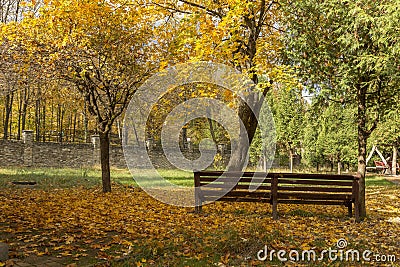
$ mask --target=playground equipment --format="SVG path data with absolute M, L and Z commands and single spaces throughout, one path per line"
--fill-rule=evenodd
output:
M 371 150 L 368 156 L 366 161 L 366 165 L 368 165 L 369 160 L 371 159 L 375 151 L 378 154 L 382 161 L 374 161 L 375 166 L 371 167 L 366 167 L 367 171 L 372 170 L 378 171 L 379 173 L 384 174 L 392 174 L 396 175 L 396 171 L 400 170 L 399 169 L 399 165 L 396 161 L 396 165 L 394 169 L 393 166 L 393 161 L 389 161 L 389 158 L 385 159 L 382 154 L 378 149 L 379 148 L 375 145 L 374 145 Z M 397 157 L 397 150 L 394 149 L 393 158 L 395 162 Z

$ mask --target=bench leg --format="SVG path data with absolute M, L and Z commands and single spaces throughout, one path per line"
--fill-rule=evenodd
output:
M 355 206 L 355 216 L 356 222 L 360 222 L 361 221 L 360 218 L 360 214 L 358 204 L 356 201 Z
M 277 201 L 276 199 L 272 201 L 272 211 L 273 219 L 276 220 L 278 219 L 277 208 Z
M 347 203 L 348 211 L 348 216 L 351 217 L 352 217 L 352 205 L 351 201 L 348 205 Z
M 195 200 L 195 213 L 201 213 L 202 211 L 202 201 L 200 195 L 201 193 L 199 188 L 197 186 L 195 189 L 195 196 L 194 194 Z
M 201 213 L 202 211 L 202 206 L 195 206 L 195 213 Z

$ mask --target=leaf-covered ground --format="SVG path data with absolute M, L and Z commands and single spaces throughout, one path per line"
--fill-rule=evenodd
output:
M 369 218 L 358 224 L 346 216 L 347 211 L 345 207 L 286 205 L 279 205 L 280 219 L 274 222 L 271 217 L 271 208 L 269 204 L 253 203 L 215 203 L 204 207 L 204 214 L 194 214 L 190 208 L 182 208 L 166 205 L 155 200 L 139 189 L 133 189 L 117 186 L 111 194 L 102 194 L 98 190 L 81 188 L 48 190 L 4 188 L 0 192 L 0 242 L 9 243 L 11 258 L 22 260 L 33 256 L 58 258 L 64 265 L 77 266 L 250 266 L 281 265 L 275 254 L 272 262 L 268 259 L 264 262 L 257 259 L 257 253 L 267 245 L 268 250 L 314 250 L 319 253 L 330 248 L 334 249 L 338 240 L 344 238 L 347 242 L 345 249 L 370 250 L 376 255 L 395 255 L 397 262 L 385 263 L 390 266 L 400 266 L 400 186 L 370 187 L 368 191 L 368 208 Z M 322 260 L 302 264 L 318 266 L 349 265 L 343 260 L 329 261 L 327 256 Z M 288 261 L 286 265 L 298 266 L 302 263 Z M 359 265 L 366 265 L 370 262 L 360 262 Z M 6 263 L 12 265 L 12 260 Z M 357 263 L 351 262 L 351 267 Z

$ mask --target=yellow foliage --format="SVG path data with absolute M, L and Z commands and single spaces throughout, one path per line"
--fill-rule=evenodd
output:
M 150 254 L 136 259 L 136 263 L 147 266 L 164 257 L 162 253 L 177 253 L 168 260 L 181 257 L 203 260 L 218 252 L 221 262 L 230 266 L 235 261 L 250 265 L 250 255 L 254 261 L 256 253 L 266 245 L 275 249 L 315 249 L 319 251 L 334 246 L 340 238 L 345 238 L 352 248 L 368 249 L 376 253 L 400 255 L 398 243 L 400 239 L 400 208 L 399 203 L 400 191 L 399 187 L 387 188 L 376 187 L 367 191 L 367 204 L 369 216 L 366 220 L 358 224 L 343 215 L 347 208 L 326 206 L 279 205 L 280 219 L 276 221 L 272 220 L 270 205 L 265 203 L 231 203 L 217 202 L 204 207 L 204 215 L 192 213 L 192 208 L 182 208 L 166 205 L 155 200 L 142 191 L 117 188 L 110 194 L 103 194 L 98 190 L 76 189 L 61 189 L 49 191 L 22 189 L 1 189 L 0 197 L 0 242 L 7 234 L 12 250 L 27 255 L 54 255 L 77 258 L 92 257 L 115 259 L 121 254 L 134 256 L 148 245 Z M 262 265 L 261 261 L 253 263 Z

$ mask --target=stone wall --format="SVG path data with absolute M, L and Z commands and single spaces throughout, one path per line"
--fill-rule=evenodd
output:
M 0 167 L 20 166 L 27 167 L 66 167 L 77 168 L 92 167 L 100 164 L 100 159 L 99 136 L 92 136 L 92 143 L 80 144 L 41 142 L 33 142 L 33 131 L 24 131 L 22 141 L 6 140 L 0 140 Z M 112 167 L 121 168 L 127 168 L 122 146 L 114 145 L 110 145 L 110 163 Z M 159 168 L 173 168 L 172 164 L 167 159 L 162 150 L 158 149 L 151 149 L 148 153 L 154 167 Z M 186 158 L 197 159 L 200 155 L 199 151 L 193 151 L 189 154 L 187 151 L 184 154 Z M 226 160 L 229 161 L 229 154 L 226 154 Z M 132 149 L 133 153 L 140 150 Z M 140 156 L 147 156 L 145 155 L 137 155 Z
M 94 166 L 100 163 L 100 151 L 98 146 L 99 140 L 99 136 L 92 136 L 92 143 L 83 144 L 55 143 L 47 142 L 45 143 L 33 141 L 33 131 L 24 131 L 22 141 L 8 140 L 0 140 L 0 167 L 20 166 L 29 167 L 69 167 L 73 168 L 90 167 Z M 110 157 L 111 165 L 115 167 L 122 168 L 126 167 L 122 149 L 120 146 L 110 146 Z
M 23 166 L 24 164 L 24 157 L 23 159 L 24 151 L 24 144 L 22 141 L 0 140 L 0 166 L 6 167 L 11 166 Z
M 38 143 L 34 142 L 32 147 L 33 153 L 32 166 L 39 167 L 69 167 L 76 168 L 90 166 L 94 165 L 94 152 L 93 145 L 89 144 L 71 144 L 49 143 Z

